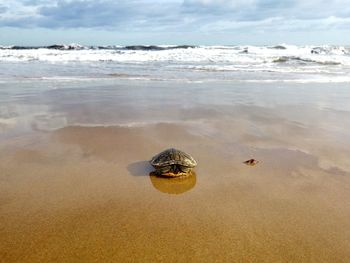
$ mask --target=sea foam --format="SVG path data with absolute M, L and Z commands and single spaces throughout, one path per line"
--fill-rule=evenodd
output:
M 26 67 L 30 68 L 35 71 L 35 77 L 70 76 L 119 76 L 123 78 L 130 75 L 134 78 L 156 78 L 204 79 L 209 78 L 229 80 L 234 79 L 250 79 L 255 74 L 256 79 L 294 79 L 290 74 L 299 74 L 299 78 L 314 79 L 327 79 L 331 80 L 335 78 L 339 79 L 350 74 L 350 48 L 345 46 L 296 46 L 292 45 L 262 46 L 193 46 L 189 45 L 175 46 L 84 46 L 76 44 L 68 45 L 55 45 L 39 47 L 0 46 L 0 67 L 3 72 L 0 77 L 17 76 L 31 77 Z

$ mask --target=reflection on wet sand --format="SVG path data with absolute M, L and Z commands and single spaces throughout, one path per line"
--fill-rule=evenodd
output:
M 153 172 L 149 174 L 152 185 L 158 190 L 163 193 L 172 194 L 181 194 L 186 192 L 190 190 L 195 187 L 196 183 L 196 175 L 194 171 L 187 176 L 168 178 L 166 178 L 158 176 Z
M 149 176 L 152 184 L 154 188 L 163 193 L 172 194 L 181 194 L 186 192 L 190 190 L 195 187 L 196 183 L 196 174 L 193 170 L 186 176 L 168 178 L 170 177 L 162 177 L 156 174 L 153 167 L 151 166 L 149 161 L 138 161 L 128 165 L 127 168 L 130 174 L 134 176 Z
M 9 96 L 0 113 L 0 261 L 9 262 L 247 262 L 347 262 L 350 257 L 349 241 L 350 217 L 349 188 L 350 184 L 349 143 L 350 115 L 348 86 L 338 97 L 334 94 L 337 84 L 324 91 L 320 97 L 319 87 L 296 87 L 281 89 L 272 86 L 224 87 L 222 83 L 203 87 L 183 86 L 180 93 L 176 83 L 133 84 L 121 87 L 113 83 L 108 87 L 80 87 L 73 89 L 58 89 L 46 92 L 33 91 L 37 96 L 25 97 L 12 101 Z M 196 169 L 198 181 L 195 174 L 187 178 L 164 179 L 149 174 L 154 170 L 147 160 L 155 153 L 171 146 L 178 147 L 193 154 L 199 165 Z M 252 169 L 241 162 L 254 157 L 261 162 Z

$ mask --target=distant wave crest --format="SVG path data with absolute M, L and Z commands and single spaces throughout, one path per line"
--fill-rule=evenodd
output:
M 195 78 L 202 79 L 241 79 L 245 76 L 261 79 L 275 77 L 281 79 L 294 79 L 295 75 L 299 78 L 306 78 L 324 76 L 328 79 L 337 78 L 343 80 L 343 76 L 350 76 L 350 46 L 299 46 L 283 44 L 272 46 L 252 46 L 248 45 L 232 46 L 206 46 L 184 45 L 138 45 L 120 46 L 116 45 L 96 46 L 85 46 L 77 44 L 56 44 L 48 46 L 37 47 L 21 46 L 0 46 L 0 65 L 2 72 L 0 76 L 15 75 L 23 75 L 18 69 L 28 70 L 27 64 L 36 65 L 40 70 L 38 77 L 48 76 L 44 74 L 78 75 L 83 74 L 123 77 L 136 74 L 141 76 L 151 74 L 150 78 L 162 79 L 167 74 L 170 78 L 187 79 Z M 40 66 L 45 63 L 44 67 Z
M 324 65 L 339 65 L 342 63 L 335 61 L 319 61 L 307 58 L 305 58 L 294 56 L 281 56 L 274 60 L 273 61 L 273 62 L 278 63 L 282 63 L 295 62 L 303 64 L 312 63 L 314 63 Z
M 17 45 L 11 46 L 0 46 L 0 49 L 5 50 L 33 50 L 40 49 L 67 50 L 133 50 L 154 51 L 165 50 L 178 49 L 182 49 L 195 48 L 198 46 L 190 45 L 182 45 L 168 46 L 146 45 L 141 45 L 119 46 L 85 46 L 77 44 L 68 44 L 70 45 L 62 44 L 53 44 L 55 45 L 43 46 L 15 46 Z

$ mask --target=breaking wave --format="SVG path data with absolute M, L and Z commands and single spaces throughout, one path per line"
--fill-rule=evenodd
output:
M 55 45 L 43 46 L 0 46 L 0 49 L 5 50 L 35 50 L 39 49 L 60 50 L 131 50 L 154 51 L 166 50 L 177 49 L 183 49 L 194 48 L 197 46 L 191 45 L 182 45 L 168 46 L 146 45 L 141 45 L 119 46 L 115 46 L 111 45 L 107 46 L 84 46 L 77 44 L 71 44 L 67 45 L 63 44 L 53 44 Z
M 350 76 L 350 46 L 299 46 L 282 44 L 274 46 L 206 46 L 184 45 L 140 45 L 120 46 L 116 45 L 96 46 L 85 46 L 77 44 L 55 44 L 56 45 L 30 47 L 26 46 L 0 46 L 0 77 L 13 76 L 30 76 L 34 68 L 38 77 L 63 76 L 104 76 L 123 77 L 131 75 L 147 75 L 151 78 L 206 79 L 253 79 L 275 79 L 293 79 L 297 73 L 299 78 L 318 79 L 319 75 L 328 79 L 336 78 L 341 80 L 343 76 Z
M 342 62 L 332 61 L 319 61 L 307 58 L 298 57 L 294 56 L 284 56 L 280 57 L 276 58 L 278 59 L 273 60 L 273 62 L 278 63 L 282 63 L 295 62 L 305 64 L 310 63 L 314 63 L 324 65 L 340 65 L 341 63 Z

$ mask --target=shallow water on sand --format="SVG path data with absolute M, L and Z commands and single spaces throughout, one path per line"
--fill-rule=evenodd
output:
M 22 80 L 7 82 L 0 88 L 0 253 L 3 262 L 97 261 L 102 262 L 346 262 L 350 255 L 350 176 L 350 133 L 350 92 L 345 84 L 264 84 L 225 82 L 196 83 L 107 80 L 85 81 Z M 172 181 L 150 175 L 153 169 L 147 162 L 155 154 L 168 147 L 175 147 L 192 154 L 198 163 L 194 176 Z M 259 159 L 260 163 L 252 168 L 241 163 L 251 158 Z

